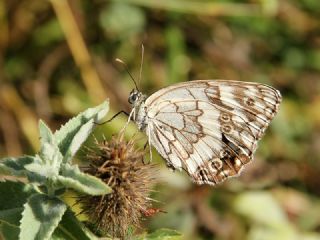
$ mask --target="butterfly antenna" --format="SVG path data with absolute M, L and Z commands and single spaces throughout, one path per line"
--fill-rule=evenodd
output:
M 144 59 L 144 46 L 142 43 L 141 48 L 141 58 L 140 71 L 139 75 L 138 84 L 140 87 L 140 84 L 142 76 L 142 71 Z
M 138 85 L 137 84 L 135 80 L 129 70 L 127 64 L 120 59 L 118 58 L 116 58 L 115 61 L 123 65 L 126 71 L 129 75 L 133 81 L 137 90 L 139 91 Z

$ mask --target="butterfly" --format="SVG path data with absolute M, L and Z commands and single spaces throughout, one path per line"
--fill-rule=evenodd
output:
M 204 184 L 215 185 L 222 182 L 228 178 L 239 175 L 246 164 L 252 161 L 254 153 L 257 147 L 257 143 L 263 135 L 266 129 L 278 111 L 281 100 L 281 95 L 279 91 L 270 86 L 258 83 L 226 80 L 196 80 L 177 84 L 161 89 L 148 97 L 136 88 L 131 91 L 128 100 L 132 107 L 129 118 L 135 122 L 139 129 L 147 134 L 150 143 L 166 161 L 168 167 L 174 169 L 185 170 L 194 182 L 198 184 Z

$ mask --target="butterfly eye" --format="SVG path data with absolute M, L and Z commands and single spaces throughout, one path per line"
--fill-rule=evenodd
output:
M 128 101 L 131 105 L 132 104 L 137 100 L 137 94 L 136 93 L 132 93 L 132 95 L 131 93 L 128 99 Z

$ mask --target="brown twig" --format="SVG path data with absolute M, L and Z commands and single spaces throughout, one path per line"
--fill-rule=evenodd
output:
M 98 103 L 104 100 L 106 97 L 101 81 L 93 65 L 91 57 L 87 47 L 82 36 L 78 25 L 69 3 L 67 0 L 51 0 L 52 5 L 54 9 L 58 19 L 65 34 L 67 42 L 72 54 L 74 59 L 80 70 L 84 84 L 93 102 Z

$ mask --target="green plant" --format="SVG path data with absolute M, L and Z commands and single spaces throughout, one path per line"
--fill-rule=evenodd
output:
M 59 197 L 67 188 L 72 189 L 85 194 L 94 195 L 103 195 L 112 192 L 111 188 L 97 178 L 81 172 L 77 165 L 72 165 L 71 162 L 77 151 L 90 134 L 96 125 L 95 122 L 99 122 L 105 116 L 108 111 L 108 101 L 94 108 L 87 109 L 87 110 L 75 117 L 53 134 L 43 121 L 39 121 L 39 127 L 41 147 L 39 153 L 34 156 L 24 156 L 16 158 L 11 157 L 2 159 L 0 163 L 0 173 L 4 174 L 8 176 L 18 177 L 22 182 L 11 182 L 7 181 L 0 184 L 0 213 L 1 229 L 2 233 L 6 239 L 28 239 L 46 239 L 62 237 L 66 239 L 90 239 L 94 236 L 84 229 L 79 222 L 75 218 L 72 212 L 64 202 Z
M 108 111 L 108 102 L 107 101 L 94 108 L 90 108 L 76 116 L 54 133 L 53 133 L 43 121 L 39 120 L 40 141 L 41 145 L 39 153 L 33 156 L 11 157 L 5 158 L 0 161 L 0 173 L 5 181 L 0 184 L 0 237 L 9 240 L 19 239 L 23 240 L 44 239 L 98 239 L 95 235 L 80 223 L 66 203 L 61 199 L 61 195 L 68 189 L 72 189 L 82 194 L 92 196 L 87 198 L 81 197 L 84 202 L 89 201 L 90 205 L 93 209 L 99 208 L 103 209 L 111 204 L 120 205 L 113 198 L 119 199 L 119 195 L 124 189 L 115 184 L 107 185 L 105 177 L 99 178 L 80 171 L 79 167 L 71 162 L 77 151 Z M 147 166 L 140 165 L 135 159 L 139 159 L 143 157 L 143 152 L 135 152 L 132 140 L 128 144 L 124 142 L 111 141 L 110 145 L 100 145 L 100 152 L 94 155 L 95 160 L 112 161 L 116 164 L 125 165 L 119 168 L 126 173 L 119 176 L 112 176 L 120 179 L 126 175 L 128 179 L 122 178 L 122 182 L 131 181 L 136 182 L 135 188 L 139 188 L 139 178 L 142 185 L 147 183 L 142 181 L 151 181 L 152 177 L 137 175 L 146 173 Z M 110 210 L 110 217 L 99 219 L 100 223 L 95 222 L 96 225 L 102 225 L 105 229 L 109 228 L 108 224 L 114 229 L 115 223 L 105 221 L 115 218 L 118 223 L 126 223 L 129 229 L 129 224 L 138 225 L 138 219 L 140 208 L 137 204 L 135 211 L 130 209 L 133 215 L 122 220 L 112 212 L 113 207 L 104 209 L 104 214 L 108 215 Z M 151 234 L 143 233 L 135 239 L 180 239 L 180 234 L 171 230 L 161 229 Z M 109 194 L 113 201 L 105 201 L 105 206 L 91 206 L 94 202 L 96 196 Z M 147 199 L 147 187 L 140 185 L 141 190 L 133 194 L 129 187 L 131 197 L 138 194 L 138 203 Z M 117 159 L 109 159 L 108 155 L 117 156 L 112 152 L 103 152 L 109 146 L 112 151 L 119 151 L 121 163 L 117 163 Z M 137 168 L 132 174 L 128 169 L 132 168 L 131 163 Z M 122 163 L 125 156 L 130 156 L 127 163 Z M 125 236 L 124 229 L 120 228 L 122 232 L 121 237 Z M 133 204 L 128 199 L 125 203 Z M 111 195 L 113 189 L 116 195 Z M 101 199 L 109 198 L 102 196 Z M 142 205 L 148 207 L 147 203 Z M 137 201 L 137 197 L 132 200 Z

